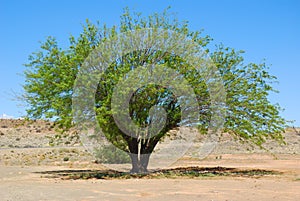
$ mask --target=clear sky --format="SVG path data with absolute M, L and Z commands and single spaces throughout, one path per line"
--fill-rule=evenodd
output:
M 216 44 L 220 43 L 238 49 L 242 49 L 246 51 L 245 57 L 247 62 L 261 62 L 264 58 L 271 67 L 270 72 L 278 78 L 279 83 L 274 86 L 281 92 L 277 94 L 272 94 L 270 98 L 272 102 L 280 104 L 285 110 L 281 115 L 290 120 L 297 120 L 293 125 L 300 126 L 300 50 L 300 0 L 294 0 L 208 0 L 123 0 L 87 0 L 83 1 L 65 0 L 29 0 L 25 1 L 9 0 L 0 0 L 0 22 L 1 26 L 0 37 L 0 114 L 6 114 L 11 116 L 18 117 L 25 114 L 24 108 L 20 107 L 18 102 L 14 101 L 14 93 L 21 93 L 24 80 L 22 73 L 25 68 L 23 64 L 28 62 L 28 56 L 33 52 L 39 49 L 39 41 L 44 41 L 47 36 L 55 36 L 62 46 L 66 45 L 70 34 L 77 35 L 82 31 L 81 26 L 87 18 L 94 22 L 98 20 L 109 25 L 118 24 L 123 8 L 127 6 L 146 15 L 156 12 L 162 12 L 166 7 L 171 6 L 171 12 L 175 12 L 180 20 L 189 20 L 191 30 L 204 29 L 204 33 L 211 36 Z

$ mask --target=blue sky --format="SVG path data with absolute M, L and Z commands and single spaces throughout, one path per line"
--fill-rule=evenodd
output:
M 191 30 L 204 29 L 204 33 L 214 38 L 214 44 L 222 43 L 226 46 L 246 50 L 245 58 L 247 62 L 261 62 L 264 58 L 271 67 L 270 72 L 278 77 L 279 84 L 274 85 L 281 92 L 277 94 L 272 94 L 270 98 L 272 102 L 280 104 L 285 110 L 281 115 L 290 120 L 297 120 L 293 125 L 300 126 L 300 66 L 299 62 L 300 54 L 300 1 L 294 0 L 250 0 L 246 1 L 238 0 L 212 0 L 208 1 L 196 0 L 164 0 L 119 0 L 93 1 L 89 0 L 83 1 L 61 0 L 38 0 L 34 1 L 0 0 L 0 22 L 1 26 L 0 39 L 0 115 L 4 113 L 16 117 L 24 115 L 24 108 L 20 107 L 18 102 L 14 101 L 14 93 L 21 93 L 24 80 L 22 73 L 25 68 L 23 64 L 28 62 L 28 56 L 33 52 L 39 49 L 39 41 L 44 41 L 47 36 L 55 36 L 62 46 L 66 45 L 70 34 L 77 35 L 82 31 L 81 26 L 87 18 L 94 22 L 98 20 L 109 25 L 118 24 L 123 8 L 127 6 L 146 15 L 156 12 L 160 12 L 170 5 L 171 12 L 175 12 L 180 20 L 189 20 Z

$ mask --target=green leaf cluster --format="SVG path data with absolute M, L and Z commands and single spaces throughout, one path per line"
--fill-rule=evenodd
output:
M 208 36 L 203 35 L 201 31 L 191 31 L 186 21 L 180 22 L 175 16 L 168 13 L 168 9 L 160 14 L 156 13 L 145 18 L 139 13 L 130 14 L 129 9 L 125 9 L 118 26 L 108 27 L 99 23 L 93 24 L 87 20 L 79 37 L 70 36 L 68 47 L 63 49 L 59 47 L 57 40 L 49 36 L 46 41 L 41 44 L 41 49 L 29 56 L 29 61 L 26 65 L 24 91 L 25 89 L 24 99 L 28 105 L 27 110 L 28 118 L 35 119 L 43 118 L 55 120 L 61 127 L 67 129 L 73 126 L 72 115 L 72 103 L 73 87 L 77 74 L 85 59 L 100 43 L 113 37 L 119 33 L 147 28 L 168 29 L 185 35 L 198 44 L 200 48 L 204 48 L 220 71 L 227 94 L 225 105 L 227 113 L 223 132 L 229 132 L 241 139 L 251 140 L 260 145 L 268 138 L 283 140 L 282 134 L 287 123 L 285 119 L 280 116 L 281 109 L 278 104 L 272 104 L 268 98 L 269 94 L 277 91 L 272 87 L 277 78 L 269 74 L 268 66 L 264 63 L 257 64 L 253 63 L 244 64 L 243 51 L 239 51 L 219 45 L 216 49 L 209 49 L 207 45 L 213 40 Z M 181 73 L 194 89 L 200 108 L 199 130 L 207 131 L 211 115 L 210 99 L 207 87 L 203 79 L 184 59 L 174 55 L 156 51 L 139 50 L 125 55 L 116 62 L 111 64 L 104 76 L 100 79 L 95 96 L 97 119 L 107 138 L 118 147 L 132 153 L 130 149 L 130 139 L 118 128 L 113 119 L 110 104 L 114 86 L 129 72 L 135 68 L 149 63 L 158 62 Z M 151 119 L 149 115 L 151 106 L 160 104 L 167 112 L 167 123 L 161 133 L 147 142 L 150 154 L 157 143 L 169 130 L 178 126 L 181 120 L 180 105 L 170 89 L 157 85 L 150 85 L 137 90 L 132 97 L 130 104 L 130 114 L 135 123 L 143 128 L 150 125 Z

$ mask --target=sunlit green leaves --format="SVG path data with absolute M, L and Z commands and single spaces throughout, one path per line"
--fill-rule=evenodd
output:
M 28 105 L 27 111 L 29 118 L 41 118 L 56 119 L 62 127 L 67 128 L 72 127 L 72 103 L 73 87 L 78 71 L 91 51 L 97 47 L 100 42 L 115 37 L 118 33 L 147 28 L 168 29 L 185 35 L 197 43 L 201 47 L 205 47 L 212 39 L 208 36 L 203 36 L 201 31 L 195 32 L 189 30 L 187 22 L 180 22 L 166 11 L 161 14 L 155 14 L 145 17 L 138 13 L 132 15 L 127 8 L 120 19 L 120 25 L 110 28 L 99 23 L 95 25 L 87 21 L 79 37 L 69 36 L 70 46 L 61 50 L 54 37 L 49 37 L 41 46 L 40 50 L 29 56 L 29 62 L 26 66 L 24 88 L 25 92 L 24 97 Z M 227 115 L 224 130 L 242 138 L 251 139 L 259 144 L 269 137 L 280 140 L 282 139 L 281 132 L 283 132 L 287 121 L 279 115 L 280 107 L 271 103 L 268 99 L 269 93 L 277 91 L 272 87 L 277 78 L 269 74 L 269 70 L 265 63 L 256 64 L 254 63 L 244 64 L 243 51 L 236 51 L 221 45 L 215 49 L 207 50 L 222 76 L 227 93 L 226 102 Z M 98 90 L 95 96 L 97 118 L 108 138 L 124 150 L 126 149 L 126 139 L 122 138 L 122 133 L 114 122 L 110 105 L 113 88 L 131 70 L 137 66 L 141 66 L 155 61 L 165 65 L 183 75 L 184 77 L 194 89 L 200 108 L 200 131 L 206 131 L 211 116 L 210 99 L 206 84 L 201 76 L 184 59 L 175 55 L 162 53 L 158 51 L 145 51 L 131 52 L 113 63 L 99 82 Z M 164 88 L 157 86 L 147 86 L 136 93 L 136 98 L 131 101 L 131 108 L 132 116 L 137 124 L 147 126 L 147 117 L 151 105 L 161 103 L 168 112 L 170 123 L 163 132 L 160 137 L 171 128 L 176 127 L 180 118 L 180 106 L 171 101 L 172 93 Z M 166 100 L 170 101 L 168 105 Z

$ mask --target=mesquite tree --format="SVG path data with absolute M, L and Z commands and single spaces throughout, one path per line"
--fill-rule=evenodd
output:
M 124 13 L 121 17 L 119 26 L 109 28 L 104 25 L 87 22 L 78 38 L 73 36 L 69 37 L 70 46 L 64 49 L 60 48 L 54 37 L 49 37 L 41 46 L 41 50 L 32 54 L 29 59 L 25 73 L 26 80 L 24 86 L 25 93 L 24 98 L 28 105 L 27 112 L 29 118 L 35 119 L 40 118 L 53 119 L 63 128 L 67 129 L 73 126 L 72 115 L 72 105 L 73 85 L 83 63 L 90 53 L 103 41 L 108 40 L 117 34 L 146 28 L 167 29 L 185 35 L 207 51 L 221 75 L 226 91 L 226 117 L 222 132 L 228 132 L 242 139 L 250 139 L 257 144 L 261 144 L 268 138 L 282 140 L 282 133 L 286 125 L 286 120 L 279 115 L 280 107 L 276 104 L 271 104 L 268 98 L 269 92 L 276 92 L 271 85 L 277 78 L 269 74 L 267 66 L 263 63 L 257 64 L 253 63 L 243 64 L 243 51 L 236 51 L 221 45 L 214 49 L 208 49 L 207 45 L 212 39 L 208 36 L 203 36 L 201 32 L 189 30 L 187 22 L 180 22 L 166 11 L 161 14 L 154 14 L 144 18 L 139 14 L 131 14 L 127 8 Z M 168 131 L 179 126 L 182 120 L 178 99 L 168 87 L 152 84 L 140 88 L 134 92 L 130 100 L 129 109 L 130 116 L 138 127 L 146 127 L 156 120 L 149 114 L 152 106 L 157 105 L 163 108 L 166 112 L 166 121 L 164 127 L 157 135 L 144 139 L 136 135 L 129 136 L 119 129 L 113 118 L 111 106 L 111 99 L 114 88 L 118 81 L 137 66 L 142 66 L 156 62 L 181 73 L 194 89 L 200 109 L 198 129 L 206 133 L 211 115 L 209 93 L 204 81 L 188 62 L 178 56 L 158 51 L 150 51 L 150 49 L 131 52 L 123 56 L 109 66 L 99 82 L 95 96 L 97 120 L 107 139 L 117 147 L 129 153 L 132 163 L 132 172 L 146 172 L 150 156 L 157 144 Z

